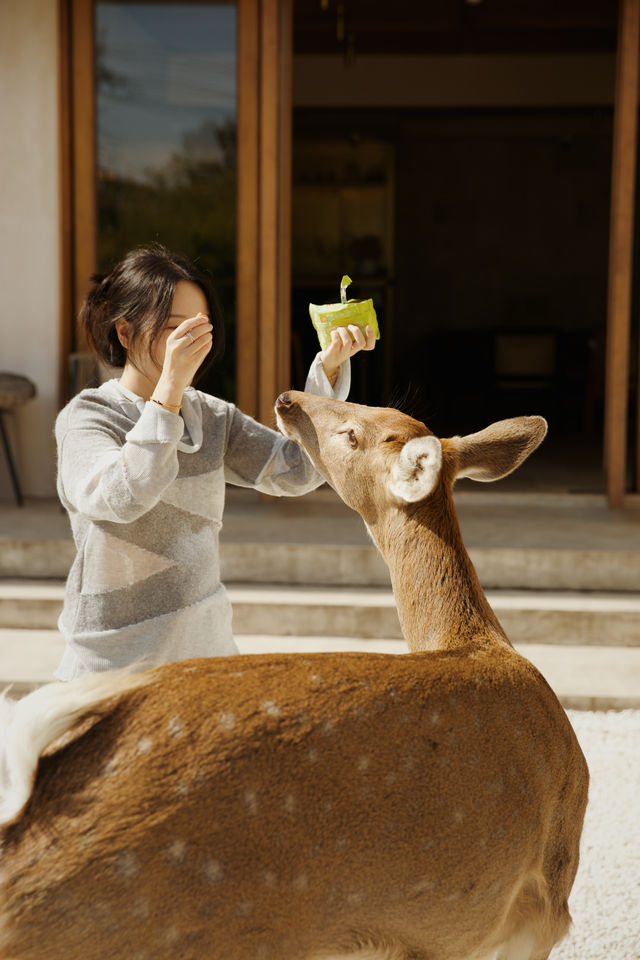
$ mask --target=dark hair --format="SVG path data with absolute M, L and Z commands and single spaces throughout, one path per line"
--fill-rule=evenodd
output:
M 150 351 L 153 340 L 167 324 L 178 281 L 186 281 L 196 284 L 202 291 L 207 301 L 213 340 L 212 349 L 198 371 L 197 380 L 224 352 L 224 327 L 222 315 L 211 279 L 184 257 L 169 251 L 158 243 L 133 249 L 105 275 L 96 274 L 91 278 L 93 284 L 80 311 L 80 320 L 89 344 L 102 360 L 112 366 L 123 367 L 127 358 L 127 350 L 120 344 L 115 322 L 122 317 L 132 326 L 132 343 L 142 337 L 148 337 Z

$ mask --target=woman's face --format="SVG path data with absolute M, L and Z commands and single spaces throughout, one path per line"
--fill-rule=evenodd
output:
M 206 297 L 198 285 L 189 281 L 182 280 L 177 282 L 167 324 L 150 344 L 147 339 L 142 337 L 134 342 L 130 338 L 129 324 L 123 320 L 117 321 L 116 327 L 121 342 L 134 362 L 136 369 L 150 380 L 156 381 L 164 362 L 167 336 L 185 320 L 200 313 L 209 320 L 209 310 Z
M 186 319 L 194 317 L 199 314 L 209 320 L 209 310 L 207 300 L 203 292 L 199 286 L 189 281 L 182 280 L 177 283 L 170 314 L 166 325 L 157 337 L 151 347 L 151 354 L 156 364 L 162 369 L 166 346 L 166 340 L 170 333 Z

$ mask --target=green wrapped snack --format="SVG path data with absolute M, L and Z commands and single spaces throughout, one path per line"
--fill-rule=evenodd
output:
M 370 326 L 374 332 L 376 339 L 381 339 L 377 319 L 372 300 L 346 299 L 346 288 L 352 282 L 350 277 L 345 275 L 342 279 L 340 288 L 341 302 L 321 305 L 309 304 L 309 312 L 314 327 L 317 333 L 321 349 L 326 349 L 331 341 L 331 332 L 334 328 L 355 324 L 366 334 L 366 327 Z

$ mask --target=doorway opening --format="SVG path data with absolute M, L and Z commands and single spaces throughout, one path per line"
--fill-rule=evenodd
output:
M 373 297 L 379 316 L 382 335 L 375 364 L 354 364 L 354 399 L 363 403 L 401 405 L 441 436 L 478 430 L 495 419 L 538 413 L 549 420 L 549 438 L 527 472 L 523 467 L 520 483 L 596 492 L 603 490 L 601 458 L 604 391 L 603 374 L 607 283 L 611 113 L 602 109 L 372 110 L 297 110 L 294 116 L 293 263 L 293 324 L 304 321 L 306 302 L 316 297 L 335 300 L 339 277 L 347 271 L 357 283 L 356 297 Z M 300 327 L 300 335 L 310 350 L 313 331 Z

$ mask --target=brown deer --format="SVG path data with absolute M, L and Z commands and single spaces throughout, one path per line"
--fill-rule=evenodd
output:
M 42 688 L 16 705 L 6 704 L 0 872 L 0 959 L 9 960 L 339 960 L 543 960 L 569 927 L 568 899 L 576 871 L 588 780 L 587 766 L 565 713 L 540 673 L 511 647 L 484 595 L 461 540 L 451 493 L 456 476 L 490 481 L 511 472 L 539 444 L 547 428 L 542 418 L 526 417 L 500 422 L 474 435 L 439 440 L 421 423 L 392 409 L 376 409 L 290 392 L 277 399 L 280 429 L 300 444 L 344 500 L 361 514 L 389 566 L 410 654 L 398 656 L 361 653 L 245 656 L 175 663 L 131 676 L 103 676 Z

